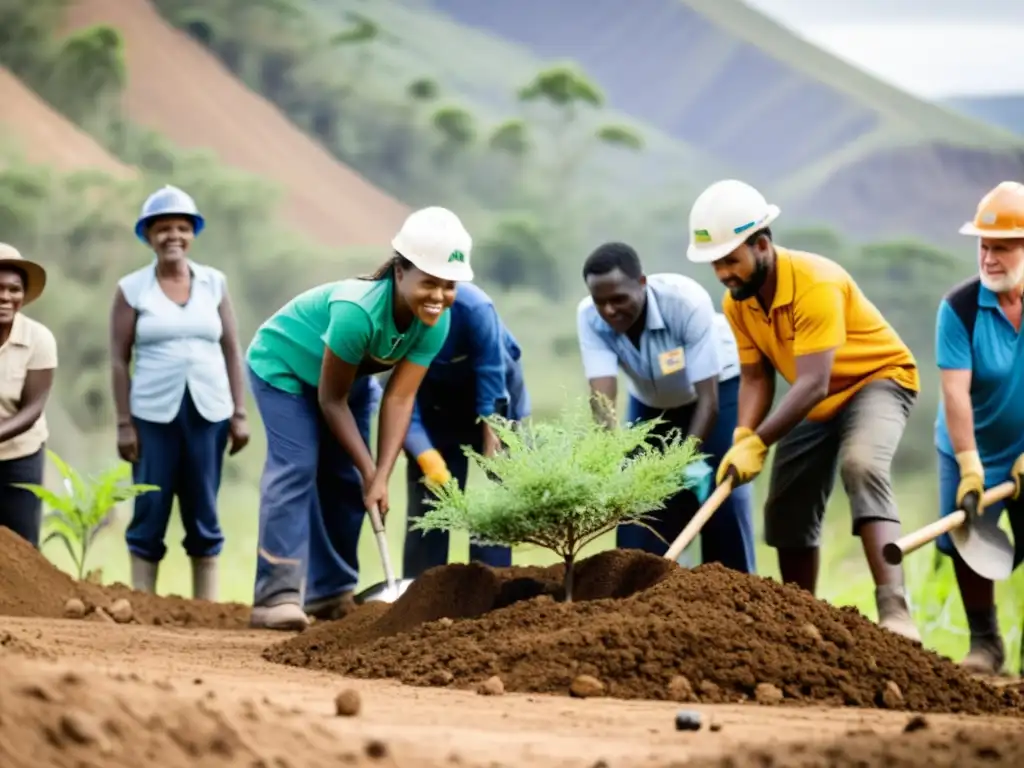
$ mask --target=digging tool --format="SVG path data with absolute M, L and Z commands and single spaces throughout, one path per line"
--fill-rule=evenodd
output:
M 959 509 L 940 519 L 885 545 L 883 549 L 883 556 L 890 565 L 899 565 L 906 556 L 945 533 L 949 533 L 951 540 L 965 563 L 978 574 L 990 580 L 1002 580 L 1008 578 L 1013 568 L 1014 547 L 1006 533 L 998 527 L 998 517 L 990 515 L 970 515 L 965 509 Z M 982 500 L 983 506 L 987 507 L 1012 495 L 1015 489 L 1014 481 L 1006 481 L 985 491 Z
M 390 559 L 383 522 L 380 515 L 378 507 L 374 505 L 368 510 L 385 574 L 385 581 L 376 583 L 353 597 L 354 601 L 358 604 L 374 601 L 390 603 L 394 601 L 403 594 L 413 580 L 409 579 L 396 580 Z
M 717 510 L 731 493 L 733 484 L 733 477 L 731 473 L 712 493 L 665 553 L 664 558 L 675 561 L 700 532 L 703 526 Z

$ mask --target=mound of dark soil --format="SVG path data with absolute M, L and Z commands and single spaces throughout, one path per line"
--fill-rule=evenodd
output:
M 725 757 L 715 758 L 698 758 L 682 763 L 674 763 L 666 768 L 763 768 L 770 766 L 777 768 L 864 768 L 868 766 L 885 766 L 889 768 L 1015 768 L 1024 765 L 1024 729 L 1013 731 L 997 731 L 982 727 L 971 730 L 959 730 L 954 733 L 936 733 L 926 729 L 891 737 L 882 738 L 875 734 L 850 735 L 834 742 L 789 744 L 763 748 L 747 748 Z
M 897 708 L 929 712 L 1024 713 L 1024 700 L 1018 692 L 998 690 L 965 674 L 952 662 L 880 627 L 851 608 L 838 609 L 802 590 L 711 564 L 691 570 L 638 551 L 612 550 L 581 561 L 576 574 L 576 603 L 557 602 L 563 567 L 492 569 L 479 564 L 445 566 L 426 572 L 393 606 L 367 605 L 340 621 L 321 625 L 264 650 L 267 660 L 366 678 L 395 678 L 414 685 L 471 685 L 497 674 L 509 691 L 565 693 L 578 675 L 597 677 L 610 697 L 731 702 L 754 698 L 758 685 L 769 684 L 782 693 L 782 702 Z
M 38 551 L 8 528 L 0 526 L 0 615 L 36 618 L 60 618 L 65 616 L 65 605 L 70 598 L 77 598 L 83 602 L 86 619 L 101 616 L 120 598 L 128 599 L 132 609 L 131 623 L 233 629 L 248 627 L 250 607 L 239 604 L 189 600 L 178 597 L 165 597 L 138 592 L 119 584 L 105 587 L 75 580 L 57 568 Z

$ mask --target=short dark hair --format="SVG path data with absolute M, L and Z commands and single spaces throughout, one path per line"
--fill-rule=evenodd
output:
M 359 279 L 370 281 L 378 281 L 386 279 L 393 276 L 396 266 L 406 271 L 414 265 L 409 260 L 397 252 L 393 252 L 392 256 L 372 273 L 368 275 L 361 276 Z
M 624 243 L 616 242 L 609 242 L 600 246 L 590 254 L 583 265 L 582 274 L 585 281 L 590 275 L 603 275 L 618 269 L 624 273 L 628 278 L 639 280 L 643 275 L 643 269 L 637 253 L 632 247 Z
M 765 235 L 771 242 L 774 239 L 770 227 L 765 227 L 753 232 L 745 241 L 746 246 L 753 246 L 760 237 L 761 235 Z

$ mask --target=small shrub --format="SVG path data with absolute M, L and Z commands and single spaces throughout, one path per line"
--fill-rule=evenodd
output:
M 576 555 L 587 543 L 625 523 L 648 525 L 650 513 L 663 508 L 666 500 L 696 482 L 685 474 L 687 466 L 704 458 L 697 450 L 697 440 L 672 429 L 665 438 L 652 434 L 660 419 L 609 430 L 594 422 L 589 404 L 584 399 L 562 411 L 557 419 L 537 424 L 530 420 L 518 425 L 498 416 L 484 418 L 507 448 L 494 457 L 486 457 L 466 446 L 463 450 L 493 481 L 462 490 L 454 479 L 442 486 L 428 484 L 435 498 L 428 501 L 430 509 L 412 525 L 418 530 L 465 530 L 476 543 L 509 546 L 528 543 L 552 551 L 566 562 L 565 599 L 571 602 L 573 568 Z

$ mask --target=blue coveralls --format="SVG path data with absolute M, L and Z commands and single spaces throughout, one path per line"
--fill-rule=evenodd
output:
M 521 351 L 514 337 L 502 323 L 489 296 L 474 284 L 460 284 L 455 302 L 451 308 L 451 325 L 446 343 L 434 360 L 417 394 L 416 405 L 405 443 L 408 460 L 408 521 L 419 518 L 429 507 L 424 503 L 433 496 L 423 483 L 423 474 L 415 458 L 432 447 L 440 453 L 460 487 L 465 487 L 470 463 L 462 451 L 462 444 L 481 452 L 483 426 L 477 419 L 497 412 L 513 420 L 521 420 L 530 414 L 530 404 L 520 361 Z M 425 532 L 411 529 L 406 532 L 403 555 L 404 578 L 415 578 L 429 568 L 448 563 L 449 535 L 443 531 Z M 511 566 L 511 552 L 508 547 L 484 546 L 470 543 L 469 558 L 496 567 Z

